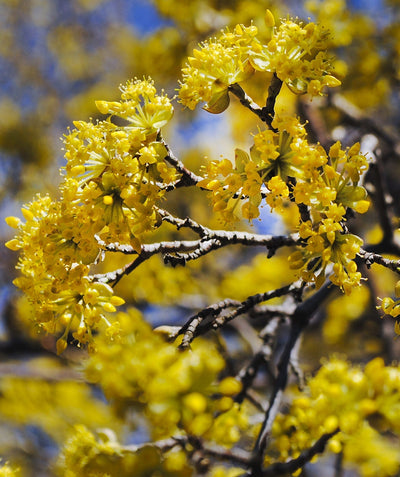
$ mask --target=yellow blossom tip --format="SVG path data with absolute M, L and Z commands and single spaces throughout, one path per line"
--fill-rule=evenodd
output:
M 274 17 L 272 13 L 268 8 L 265 13 L 265 18 L 264 16 L 266 26 L 270 28 L 274 27 L 275 25 L 275 21 Z
M 107 114 L 109 111 L 109 105 L 107 101 L 99 100 L 97 101 L 95 101 L 96 106 L 99 111 L 103 114 Z
M 115 306 L 112 303 L 108 302 L 103 305 L 104 310 L 108 312 L 115 312 L 116 310 Z
M 19 242 L 17 238 L 16 240 L 15 238 L 5 243 L 5 246 L 9 249 L 13 251 L 18 251 L 21 247 Z
M 68 346 L 67 341 L 63 338 L 59 338 L 56 343 L 56 347 L 57 355 L 59 355 L 63 353 L 67 347 Z
M 21 211 L 24 217 L 27 221 L 32 221 L 34 219 L 34 215 L 30 210 L 22 208 Z
M 367 200 L 362 200 L 356 203 L 358 204 L 355 205 L 355 209 L 358 213 L 362 214 L 368 211 L 370 204 L 371 203 Z
M 21 221 L 18 217 L 12 216 L 8 216 L 10 217 L 5 218 L 5 223 L 6 221 L 7 225 L 13 228 L 18 228 L 19 224 L 20 226 Z
M 117 296 L 112 296 L 110 300 L 110 303 L 114 306 L 120 306 L 124 304 L 125 302 L 126 301 L 122 298 Z
M 326 86 L 331 87 L 337 87 L 341 85 L 341 81 L 335 77 L 331 75 L 325 75 L 323 78 L 323 82 Z
M 109 195 L 107 195 L 103 197 L 103 201 L 104 205 L 112 205 L 113 203 L 113 197 Z
M 73 167 L 72 167 L 70 172 L 72 176 L 78 176 L 84 173 L 85 171 L 85 166 L 83 165 L 77 165 Z

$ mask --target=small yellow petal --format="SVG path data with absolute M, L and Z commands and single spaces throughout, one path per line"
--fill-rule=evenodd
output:
M 13 239 L 5 243 L 5 246 L 11 250 L 16 251 L 18 251 L 21 247 L 20 243 L 18 239 Z
M 115 306 L 112 303 L 108 302 L 103 305 L 104 310 L 108 312 L 115 312 L 116 310 Z
M 122 298 L 117 296 L 112 296 L 110 300 L 110 303 L 115 306 L 120 306 L 124 304 L 125 302 L 126 301 Z
M 21 211 L 24 217 L 27 221 L 32 221 L 34 219 L 34 215 L 30 210 L 22 208 Z
M 106 101 L 95 101 L 96 106 L 99 111 L 103 114 L 107 114 L 109 111 L 109 103 Z
M 264 16 L 266 26 L 270 28 L 275 26 L 275 21 L 274 17 L 272 13 L 268 8 L 265 13 L 265 18 Z
M 19 224 L 20 226 L 21 221 L 18 217 L 10 216 L 5 219 L 5 220 L 8 226 L 12 227 L 13 228 L 18 228 Z
M 63 338 L 59 338 L 56 343 L 56 347 L 57 355 L 59 355 L 63 353 L 67 347 L 67 341 Z
M 109 195 L 107 195 L 103 197 L 103 203 L 106 205 L 112 205 L 113 203 L 113 197 Z
M 331 87 L 336 87 L 341 85 L 341 81 L 333 76 L 329 75 L 325 75 L 323 78 L 323 82 L 326 86 Z

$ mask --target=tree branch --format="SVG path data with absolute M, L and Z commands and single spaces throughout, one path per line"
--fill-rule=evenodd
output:
M 281 89 L 283 82 L 277 77 L 276 73 L 274 73 L 271 80 L 268 91 L 268 95 L 265 107 L 262 108 L 253 101 L 245 92 L 240 85 L 236 83 L 229 86 L 228 90 L 237 97 L 242 105 L 258 116 L 261 120 L 267 124 L 269 128 L 275 132 L 277 132 L 276 128 L 272 127 L 272 122 L 274 118 L 275 112 L 274 110 L 277 97 Z
M 301 282 L 296 282 L 278 289 L 250 296 L 243 302 L 227 299 L 210 306 L 191 317 L 181 329 L 178 334 L 184 334 L 180 349 L 184 349 L 188 348 L 195 337 L 204 334 L 212 329 L 215 330 L 222 327 L 235 318 L 245 313 L 256 305 L 274 298 L 289 294 L 298 292 L 299 288 L 303 286 Z M 233 311 L 225 314 L 221 314 L 222 311 L 232 307 L 236 307 Z M 204 318 L 212 318 L 203 324 Z
M 361 248 L 358 255 L 364 262 L 368 268 L 374 263 L 381 265 L 391 270 L 400 274 L 400 260 L 393 260 L 387 259 L 376 253 L 370 252 Z
M 271 465 L 262 472 L 259 476 L 266 477 L 274 477 L 278 475 L 291 474 L 302 467 L 309 462 L 310 462 L 315 455 L 324 452 L 326 445 L 330 438 L 339 432 L 340 428 L 338 428 L 332 432 L 324 434 L 314 443 L 312 447 L 304 451 L 296 458 L 291 460 L 284 463 L 276 463 Z
M 254 453 L 256 465 L 254 466 L 252 475 L 255 477 L 260 475 L 262 464 L 263 455 L 266 447 L 268 437 L 274 420 L 278 412 L 283 392 L 286 387 L 288 378 L 288 371 L 294 351 L 298 340 L 314 314 L 319 308 L 323 302 L 335 287 L 331 283 L 327 283 L 304 302 L 298 305 L 291 317 L 291 328 L 289 337 L 278 364 L 278 373 L 275 385 L 265 417 L 254 448 Z
M 183 176 L 178 181 L 174 183 L 172 189 L 181 187 L 194 186 L 204 178 L 197 175 L 184 166 L 182 161 L 177 158 L 173 153 L 170 147 L 160 135 L 159 140 L 165 147 L 167 151 L 167 155 L 164 159 L 178 171 Z

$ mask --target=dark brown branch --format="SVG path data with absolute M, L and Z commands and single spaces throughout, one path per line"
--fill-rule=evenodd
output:
M 176 438 L 172 437 L 158 441 L 150 442 L 146 442 L 141 444 L 135 445 L 126 445 L 121 448 L 122 452 L 127 453 L 135 453 L 144 448 L 148 447 L 152 447 L 156 448 L 161 452 L 167 452 L 171 450 L 176 447 L 183 447 L 184 443 L 181 438 Z
M 339 432 L 339 428 L 338 428 L 332 432 L 324 434 L 314 443 L 312 447 L 304 451 L 296 458 L 291 460 L 284 463 L 276 463 L 271 465 L 259 474 L 262 477 L 274 477 L 278 475 L 282 475 L 291 474 L 297 470 L 305 466 L 316 455 L 324 452 L 326 445 L 330 438 Z
M 164 254 L 168 252 L 176 252 L 184 250 L 192 250 L 199 246 L 201 242 L 200 240 L 196 240 L 192 241 L 182 241 L 162 242 L 150 244 L 143 244 L 139 253 L 132 247 L 128 245 L 123 245 L 116 243 L 105 245 L 106 251 L 119 252 L 127 254 L 138 254 L 137 258 L 132 262 L 117 270 L 103 274 L 98 274 L 91 276 L 92 280 L 107 283 L 113 282 L 114 286 L 125 275 L 129 274 L 145 261 L 154 255 L 159 253 Z
M 244 302 L 238 302 L 235 300 L 224 300 L 208 307 L 190 318 L 182 328 L 179 333 L 184 335 L 180 348 L 184 349 L 189 347 L 194 338 L 207 332 L 213 329 L 215 330 L 222 327 L 235 318 L 245 313 L 256 305 L 274 298 L 297 292 L 302 286 L 301 282 L 296 282 L 278 289 L 250 296 Z M 221 313 L 225 308 L 236 307 L 231 313 Z M 215 318 L 208 321 L 204 324 L 203 322 L 206 317 Z
M 204 320 L 208 317 L 212 318 L 218 315 L 223 310 L 230 307 L 234 306 L 238 306 L 242 303 L 236 300 L 226 299 L 219 302 L 209 306 L 190 318 L 186 323 L 179 331 L 177 335 L 184 334 L 180 347 L 182 349 L 188 348 L 196 335 L 198 328 Z
M 275 113 L 274 111 L 276 100 L 282 86 L 282 82 L 274 72 L 268 91 L 268 97 L 266 102 L 266 106 L 262 108 L 253 101 L 245 92 L 239 84 L 233 84 L 228 87 L 228 90 L 237 97 L 242 105 L 258 116 L 261 120 L 267 124 L 269 128 L 275 132 L 278 130 L 271 126 Z
M 174 216 L 167 211 L 163 209 L 157 208 L 157 211 L 162 218 L 162 220 L 171 224 L 175 226 L 179 230 L 182 228 L 189 228 L 201 237 L 206 237 L 210 232 L 212 230 L 198 223 L 189 217 L 182 219 Z
M 385 258 L 379 254 L 367 251 L 361 248 L 358 255 L 364 262 L 368 268 L 374 263 L 381 265 L 391 270 L 400 274 L 400 260 L 392 260 Z
M 212 239 L 210 240 L 200 240 L 197 248 L 190 252 L 184 253 L 164 254 L 164 262 L 171 265 L 173 267 L 180 265 L 185 265 L 189 261 L 195 260 L 223 246 L 221 242 L 217 240 Z
M 388 195 L 388 187 L 385 187 L 383 173 L 383 166 L 381 157 L 378 155 L 376 162 L 371 165 L 369 173 L 373 176 L 373 183 L 375 191 L 374 196 L 374 205 L 377 210 L 379 222 L 382 228 L 384 241 L 392 241 L 394 236 L 392 223 L 389 211 L 389 208 L 386 196 Z
M 236 83 L 229 86 L 228 90 L 238 98 L 241 104 L 255 114 L 265 123 L 265 117 L 263 112 L 263 108 L 262 108 L 252 100 L 252 98 L 246 94 L 246 93 L 239 84 Z
M 256 377 L 261 366 L 265 366 L 269 372 L 270 375 L 275 379 L 272 372 L 269 368 L 269 364 L 273 353 L 273 346 L 281 319 L 279 318 L 275 318 L 270 320 L 270 321 L 263 331 L 263 340 L 264 342 L 259 351 L 254 354 L 249 364 L 239 372 L 238 377 L 242 384 L 242 391 L 236 396 L 235 401 L 241 403 L 247 395 L 249 390 L 252 385 L 255 378 Z
M 188 436 L 188 442 L 192 447 L 198 451 L 205 457 L 207 456 L 216 458 L 216 459 L 224 461 L 229 461 L 233 463 L 238 464 L 244 467 L 248 467 L 251 461 L 251 456 L 249 453 L 242 450 L 238 448 L 232 450 L 226 449 L 222 447 L 214 445 L 205 447 L 201 439 L 194 436 Z
M 164 139 L 160 137 L 159 140 L 163 144 L 167 151 L 167 155 L 164 159 L 178 171 L 183 176 L 178 181 L 174 183 L 173 188 L 185 187 L 190 186 L 194 186 L 204 178 L 197 175 L 184 166 L 182 161 L 177 158 L 173 153 L 171 149 Z
M 265 121 L 271 129 L 277 132 L 277 130 L 272 127 L 272 122 L 274 118 L 275 114 L 275 105 L 277 97 L 281 89 L 283 83 L 282 80 L 277 77 L 276 73 L 274 73 L 271 80 L 268 91 L 268 95 L 266 105 L 262 110 L 265 117 Z
M 271 300 L 271 299 L 294 293 L 296 294 L 299 290 L 303 288 L 303 283 L 299 281 L 286 286 L 282 287 L 278 289 L 250 296 L 246 300 L 242 302 L 240 306 L 230 313 L 224 315 L 217 318 L 212 325 L 212 328 L 215 329 L 219 328 L 223 326 L 228 322 L 252 309 L 255 305 Z
M 185 220 L 174 218 L 175 220 L 171 222 L 173 216 L 168 216 L 168 221 L 175 224 L 178 228 L 184 226 L 190 227 L 204 238 L 191 241 L 182 241 L 162 242 L 150 244 L 142 244 L 140 253 L 131 246 L 115 243 L 107 244 L 98 238 L 99 245 L 104 251 L 119 252 L 126 254 L 137 254 L 138 256 L 134 261 L 118 270 L 104 274 L 93 275 L 91 280 L 100 281 L 105 283 L 118 282 L 125 275 L 129 274 L 141 264 L 152 256 L 159 253 L 163 255 L 165 263 L 169 263 L 173 266 L 180 265 L 184 265 L 187 261 L 196 259 L 207 254 L 212 251 L 228 245 L 239 244 L 250 246 L 265 246 L 269 251 L 269 256 L 272 256 L 277 249 L 284 246 L 290 246 L 295 245 L 298 241 L 298 235 L 294 234 L 285 236 L 280 236 L 253 234 L 245 232 L 230 232 L 222 230 L 211 230 L 198 224 L 190 219 Z
M 304 302 L 298 305 L 291 317 L 291 328 L 289 337 L 278 364 L 278 373 L 275 385 L 265 417 L 264 421 L 256 442 L 254 450 L 254 456 L 256 464 L 253 469 L 253 477 L 261 475 L 262 461 L 268 438 L 272 425 L 279 410 L 282 395 L 287 385 L 289 366 L 297 343 L 303 331 L 308 325 L 313 315 L 320 307 L 323 302 L 335 287 L 331 284 L 327 283 L 320 289 Z

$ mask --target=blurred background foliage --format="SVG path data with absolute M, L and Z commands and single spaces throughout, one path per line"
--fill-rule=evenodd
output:
M 310 121 L 310 126 L 321 125 L 322 132 L 309 127 L 311 137 L 334 137 L 343 140 L 345 146 L 360 139 L 364 133 L 363 118 L 370 117 L 383 128 L 389 148 L 396 142 L 399 123 L 400 37 L 400 2 L 319 0 L 277 2 L 260 0 L 0 0 L 0 216 L 16 215 L 20 205 L 42 190 L 55 194 L 59 180 L 58 169 L 63 163 L 60 137 L 74 121 L 100 117 L 93 102 L 98 99 L 114 100 L 118 97 L 117 86 L 130 78 L 149 76 L 172 97 L 178 85 L 182 63 L 198 43 L 227 25 L 255 23 L 262 31 L 266 7 L 277 16 L 311 17 L 333 31 L 332 46 L 337 72 L 343 83 L 340 93 L 346 108 L 337 107 L 326 98 L 313 101 L 311 113 L 318 116 L 323 106 L 324 122 Z M 90 429 L 104 426 L 118 432 L 122 425 L 87 384 L 83 383 L 74 363 L 78 362 L 83 351 L 70 349 L 62 359 L 54 357 L 54 340 L 38 334 L 30 325 L 29 308 L 23 298 L 17 300 L 11 283 L 16 255 L 2 247 L 0 253 L 1 364 L 0 371 L 0 454 L 18 462 L 26 475 L 47 475 L 48 462 L 56 455 L 57 445 L 65 439 L 68 429 L 75 424 L 84 424 Z M 221 298 L 245 299 L 248 295 L 287 284 L 286 256 L 278 255 L 267 262 L 265 255 L 235 248 L 233 253 L 224 250 L 184 268 L 167 268 L 157 256 L 119 284 L 118 294 L 147 313 L 155 325 L 180 320 L 190 312 Z M 394 281 L 393 274 L 379 270 L 379 281 L 370 270 L 370 287 L 364 286 L 353 297 L 338 296 L 321 314 L 307 334 L 303 354 L 311 371 L 324 351 L 347 352 L 360 362 L 378 355 L 393 358 L 392 334 L 378 318 L 370 289 L 378 289 L 380 295 L 390 294 Z M 189 113 L 176 106 L 174 126 L 167 130 L 167 141 L 192 170 L 198 171 L 204 157 L 233 156 L 233 147 L 247 147 L 258 123 L 249 112 L 233 101 L 229 113 L 216 117 L 203 112 Z M 179 189 L 170 195 L 169 207 L 182 217 L 190 214 L 201 223 L 215 225 L 207 202 L 197 190 L 187 190 L 184 202 Z M 298 100 L 284 88 L 278 99 L 277 112 L 295 112 L 305 119 L 310 112 L 302 98 Z M 266 86 L 251 78 L 243 88 L 261 105 L 267 95 Z M 397 157 L 385 157 L 384 142 L 382 156 L 390 164 L 392 173 L 387 179 L 393 197 L 399 192 Z M 266 209 L 261 223 L 254 226 L 259 230 L 268 233 L 282 230 L 283 225 L 274 221 Z M 125 257 L 115 257 L 101 266 L 106 270 L 121 266 Z M 11 232 L 2 222 L 0 229 L 3 241 L 9 239 Z M 369 230 L 371 240 L 378 240 L 381 230 Z M 325 350 L 315 346 L 315 339 L 324 339 Z M 367 215 L 365 227 L 375 219 L 373 211 Z M 400 207 L 397 201 L 392 207 L 398 216 Z M 349 118 L 346 107 L 356 112 Z M 168 239 L 175 239 L 172 227 Z M 155 236 L 151 239 L 160 240 L 167 236 Z M 233 338 L 228 345 L 237 346 Z M 358 114 L 359 124 L 352 121 Z M 357 346 L 350 344 L 357 337 Z

